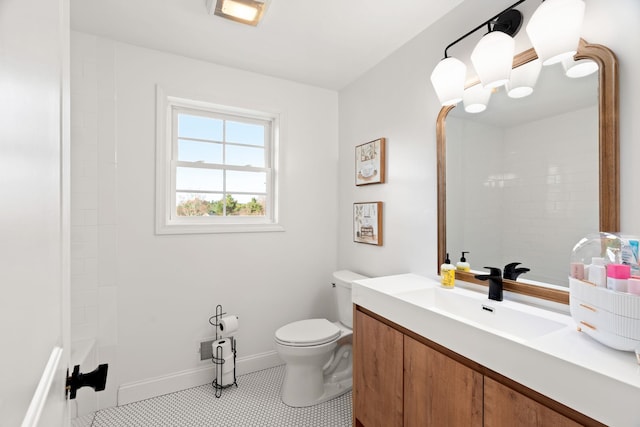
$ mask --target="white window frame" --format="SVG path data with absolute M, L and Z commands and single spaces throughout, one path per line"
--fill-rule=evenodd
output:
M 156 120 L 157 124 L 156 139 L 156 234 L 179 234 L 283 231 L 284 227 L 278 220 L 278 176 L 277 172 L 278 160 L 280 114 L 270 113 L 242 108 L 232 107 L 167 95 L 161 87 L 157 86 L 156 109 Z M 182 166 L 195 166 L 189 162 L 177 161 L 177 138 L 174 132 L 177 127 L 174 111 L 186 112 L 190 114 L 208 116 L 212 113 L 226 119 L 238 118 L 245 122 L 270 122 L 270 133 L 265 144 L 267 155 L 264 168 L 224 166 L 226 170 L 253 170 L 266 172 L 267 177 L 266 190 L 266 207 L 264 216 L 228 216 L 182 217 L 176 215 L 176 168 Z

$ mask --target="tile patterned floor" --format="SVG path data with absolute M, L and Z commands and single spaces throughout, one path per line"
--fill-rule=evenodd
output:
M 162 426 L 181 427 L 204 427 L 208 426 L 223 427 L 350 427 L 352 415 L 351 400 L 351 392 L 322 404 L 306 408 L 290 408 L 280 401 L 279 390 L 284 377 L 284 365 L 237 377 L 238 387 L 233 387 L 223 390 L 220 398 L 215 398 L 214 391 L 211 385 L 205 385 L 123 406 L 98 411 L 89 426 L 94 427 L 158 427 Z M 72 424 L 78 426 L 85 424 Z

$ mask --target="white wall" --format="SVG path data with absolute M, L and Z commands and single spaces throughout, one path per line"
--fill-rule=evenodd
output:
M 485 19 L 509 6 L 513 2 L 493 0 L 482 2 L 465 2 L 340 92 L 340 173 L 338 258 L 340 265 L 358 269 L 369 275 L 383 275 L 402 272 L 437 274 L 437 205 L 435 123 L 440 107 L 429 80 L 430 73 L 443 55 L 444 47 Z M 621 214 L 622 232 L 640 233 L 640 193 L 632 190 L 640 178 L 640 169 L 636 165 L 640 159 L 640 121 L 634 118 L 640 113 L 640 107 L 634 104 L 634 94 L 640 93 L 640 80 L 636 77 L 640 72 L 640 27 L 636 24 L 640 18 L 640 3 L 635 0 L 586 0 L 586 14 L 583 36 L 588 42 L 604 44 L 613 50 L 619 61 L 620 100 Z M 353 158 L 355 146 L 378 137 L 387 137 L 387 183 L 357 188 L 353 185 Z M 385 246 L 373 247 L 353 243 L 350 233 L 350 211 L 352 202 L 380 200 L 385 202 L 384 220 Z M 467 59 L 477 38 L 456 46 L 448 53 Z M 517 51 L 531 47 L 522 30 L 516 38 Z M 530 16 L 529 9 L 536 6 L 535 2 L 523 3 L 526 19 Z
M 97 249 L 97 286 L 90 285 L 97 300 L 97 326 L 78 326 L 75 331 L 96 332 L 99 347 L 114 364 L 115 387 L 212 366 L 210 361 L 199 361 L 199 342 L 214 336 L 208 320 L 220 303 L 227 312 L 240 315 L 241 331 L 237 334 L 239 359 L 272 355 L 274 330 L 290 321 L 317 316 L 336 319 L 331 302 L 330 273 L 336 269 L 336 213 L 338 113 L 337 93 L 124 44 L 80 33 L 72 33 L 72 61 L 82 75 L 74 74 L 74 82 L 84 87 L 73 95 L 84 110 L 77 117 L 89 117 L 90 124 L 77 134 L 83 141 L 74 141 L 75 159 L 97 169 L 91 179 L 87 221 L 83 226 L 94 248 L 105 241 L 105 252 Z M 155 84 L 176 95 L 221 104 L 282 113 L 281 216 L 285 232 L 156 236 L 154 232 L 155 182 Z M 84 178 L 73 181 L 81 189 Z M 115 404 L 114 397 L 100 406 Z M 211 382 L 212 378 L 203 377 L 201 383 Z

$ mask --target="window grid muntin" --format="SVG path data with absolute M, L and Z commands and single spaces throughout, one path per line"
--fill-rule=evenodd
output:
M 273 119 L 235 115 L 212 110 L 201 110 L 173 104 L 171 108 L 171 120 L 172 124 L 171 133 L 171 201 L 169 219 L 175 222 L 192 221 L 195 217 L 177 215 L 177 192 L 183 192 L 209 194 L 217 194 L 217 192 L 210 192 L 198 190 L 177 189 L 176 184 L 176 171 L 179 166 L 196 168 L 215 169 L 223 169 L 223 192 L 221 192 L 224 209 L 224 216 L 205 218 L 237 218 L 239 216 L 227 215 L 227 207 L 226 194 L 232 194 L 264 195 L 264 215 L 256 216 L 242 216 L 243 221 L 250 223 L 258 219 L 266 219 L 273 220 L 274 211 L 273 206 L 274 201 L 273 186 L 272 159 L 274 155 L 272 148 L 272 141 L 274 134 Z M 194 115 L 223 120 L 223 141 L 219 141 L 199 138 L 182 137 L 178 136 L 178 118 L 180 114 Z M 179 139 L 210 143 L 218 143 L 222 145 L 223 164 L 182 161 L 178 161 Z M 227 191 L 226 178 L 226 170 L 231 170 L 257 172 L 265 172 L 266 192 L 249 192 Z M 264 131 L 263 146 L 230 142 L 226 142 L 226 121 L 256 124 L 262 126 Z M 226 165 L 226 145 L 243 146 L 263 149 L 265 167 Z

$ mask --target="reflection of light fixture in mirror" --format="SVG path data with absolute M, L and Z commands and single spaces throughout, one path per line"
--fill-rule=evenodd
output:
M 566 77 L 575 78 L 584 77 L 598 71 L 598 66 L 596 62 L 592 60 L 588 59 L 581 59 L 576 61 L 571 58 L 565 58 L 562 62 Z
M 431 74 L 431 81 L 436 91 L 438 97 L 442 105 L 454 105 L 462 100 L 464 89 L 464 83 L 466 75 L 466 65 L 461 61 L 452 57 L 446 57 L 440 61 Z
M 545 0 L 535 11 L 526 27 L 526 31 L 535 50 L 544 65 L 549 65 L 561 61 L 566 57 L 572 57 L 577 51 L 585 8 L 584 0 Z
M 464 90 L 463 101 L 465 111 L 469 113 L 479 113 L 486 110 L 491 95 L 492 89 L 487 87 L 484 87 L 479 83 Z
M 530 95 L 533 91 L 542 67 L 540 60 L 536 59 L 511 70 L 512 71 L 510 80 L 506 85 L 507 95 L 512 98 L 521 98 Z
M 256 26 L 262 17 L 266 8 L 266 0 L 261 0 L 206 0 L 207 7 L 210 14 L 212 14 L 241 23 Z M 213 5 L 215 1 L 215 8 Z

